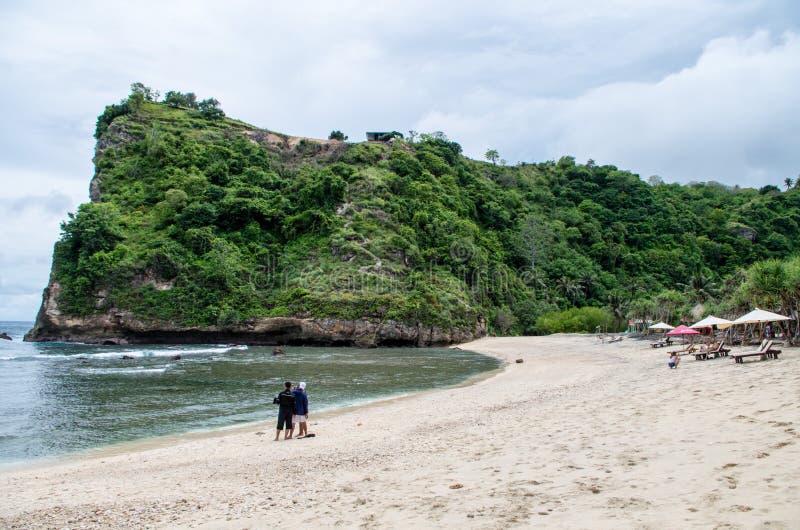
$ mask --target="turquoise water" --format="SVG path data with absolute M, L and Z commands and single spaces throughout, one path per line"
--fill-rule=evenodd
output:
M 271 347 L 208 345 L 105 346 L 58 343 L 21 343 L 23 334 L 33 326 L 31 322 L 0 322 L 0 332 L 7 331 L 14 341 L 0 340 L 0 463 L 20 462 L 121 442 L 192 431 L 212 429 L 273 418 L 278 413 L 271 400 L 286 380 L 307 382 L 312 413 L 425 389 L 456 384 L 474 375 L 499 367 L 499 360 L 461 350 L 400 348 L 376 349 L 285 347 L 286 355 L 273 356 Z

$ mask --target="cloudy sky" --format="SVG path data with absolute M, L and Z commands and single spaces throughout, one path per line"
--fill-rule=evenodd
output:
M 88 197 L 95 119 L 105 105 L 124 98 L 134 80 L 160 90 L 194 91 L 200 97 L 217 97 L 228 115 L 262 127 L 291 134 L 323 138 L 334 128 L 359 141 L 366 130 L 442 131 L 463 145 L 466 155 L 480 159 L 488 147 L 496 148 L 508 163 L 540 161 L 572 155 L 582 163 L 589 158 L 670 182 L 713 181 L 758 187 L 800 174 L 800 3 L 790 0 L 663 0 L 415 1 L 392 2 L 352 0 L 275 2 L 247 1 L 3 1 L 0 5 L 0 111 L 3 120 L 0 141 L 0 320 L 33 320 L 39 304 L 60 222 Z

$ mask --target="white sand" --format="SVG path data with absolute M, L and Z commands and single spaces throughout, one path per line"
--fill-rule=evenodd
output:
M 273 442 L 273 422 L 223 434 L 177 438 L 33 467 L 0 472 L 0 528 L 140 528 L 145 527 L 266 528 L 287 525 L 386 528 L 494 528 L 543 526 L 565 528 L 799 528 L 800 516 L 800 351 L 785 348 L 781 359 L 737 365 L 727 358 L 700 362 L 685 357 L 678 370 L 667 369 L 665 348 L 654 350 L 635 340 L 603 345 L 586 336 L 554 336 L 548 337 L 483 339 L 462 347 L 495 355 L 511 361 L 501 373 L 471 385 L 429 391 L 406 398 L 310 418 L 314 439 Z

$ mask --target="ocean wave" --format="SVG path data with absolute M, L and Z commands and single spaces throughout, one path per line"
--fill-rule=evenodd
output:
M 24 353 L 16 355 L 12 355 L 0 356 L 0 360 L 27 360 L 50 359 L 65 359 L 69 357 L 64 355 L 38 354 Z
M 134 375 L 157 374 L 165 373 L 172 365 L 167 365 L 167 366 L 156 368 L 135 367 L 127 368 L 88 368 L 78 369 L 77 371 L 82 373 L 96 375 Z
M 9 355 L 0 355 L 0 360 L 4 361 L 21 360 L 42 360 L 46 359 L 65 360 L 114 359 L 120 359 L 124 356 L 135 358 L 156 357 L 164 357 L 187 356 L 209 354 L 223 354 L 235 351 L 243 351 L 249 348 L 245 345 L 237 345 L 235 346 L 216 346 L 193 348 L 178 346 L 155 349 L 138 349 L 118 348 L 63 354 L 32 353 L 28 352 Z

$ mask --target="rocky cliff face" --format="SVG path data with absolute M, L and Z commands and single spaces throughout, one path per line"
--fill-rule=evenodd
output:
M 421 347 L 443 345 L 469 341 L 484 335 L 487 331 L 485 321 L 479 321 L 475 329 L 455 329 L 443 330 L 434 326 L 415 325 L 388 320 L 376 321 L 368 319 L 348 320 L 331 318 L 319 319 L 284 317 L 274 317 L 248 320 L 237 326 L 227 327 L 212 326 L 202 327 L 183 327 L 170 322 L 145 322 L 129 312 L 113 309 L 109 312 L 85 317 L 70 316 L 59 310 L 57 301 L 61 286 L 52 279 L 43 294 L 43 302 L 34 327 L 25 337 L 25 341 L 77 342 L 99 344 L 196 344 L 229 343 L 259 345 L 278 345 L 282 344 L 351 346 L 362 347 L 393 346 L 414 346 Z
M 55 247 L 51 275 L 34 328 L 26 336 L 27 341 L 65 341 L 95 343 L 211 343 L 426 346 L 463 342 L 485 334 L 495 298 L 508 305 L 523 285 L 515 281 L 495 281 L 491 293 L 466 282 L 464 270 L 480 268 L 488 275 L 504 275 L 510 270 L 493 252 L 474 252 L 472 240 L 480 233 L 471 207 L 462 207 L 462 199 L 440 202 L 434 195 L 420 198 L 414 182 L 428 190 L 443 190 L 436 177 L 445 172 L 452 178 L 461 163 L 459 145 L 441 139 L 426 146 L 403 142 L 350 144 L 342 141 L 287 136 L 224 118 L 209 118 L 197 110 L 130 98 L 127 102 L 107 107 L 99 118 L 88 203 L 82 204 L 66 224 Z M 416 157 L 416 148 L 423 149 L 432 170 L 426 170 Z M 411 210 L 422 210 L 431 218 L 412 220 Z M 455 254 L 464 240 L 468 251 Z

